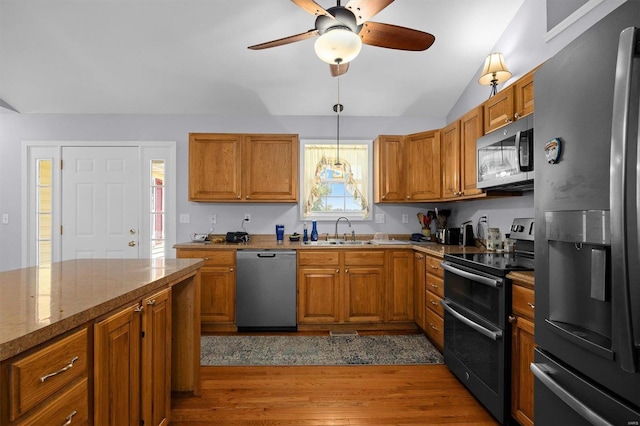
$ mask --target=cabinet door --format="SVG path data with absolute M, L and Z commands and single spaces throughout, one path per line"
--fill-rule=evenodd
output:
M 341 303 L 339 295 L 340 277 L 340 272 L 338 268 L 306 267 L 298 269 L 298 294 L 297 298 L 298 308 L 298 324 L 312 324 L 335 323 L 341 321 L 340 308 Z
M 404 148 L 404 138 L 401 136 L 392 136 L 384 135 L 378 137 L 374 142 L 374 171 L 375 175 L 374 184 L 374 196 L 375 202 L 402 202 L 405 198 L 405 181 Z
M 171 383 L 171 338 L 172 334 L 171 307 L 171 289 L 167 289 L 143 300 L 142 305 L 143 309 L 142 316 L 142 391 L 141 395 L 142 407 L 142 418 L 145 425 L 168 425 L 170 413 Z
M 441 148 L 442 158 L 442 198 L 454 198 L 462 195 L 460 180 L 461 164 L 460 135 L 460 121 L 456 120 L 442 130 L 442 144 Z
M 528 73 L 517 81 L 515 84 L 515 105 L 514 109 L 515 113 L 514 115 L 516 119 L 519 119 L 534 112 L 534 83 L 533 79 L 535 70 Z
M 534 417 L 534 378 L 529 368 L 530 365 L 533 361 L 534 350 L 536 346 L 534 342 L 534 323 L 521 317 L 516 317 L 512 324 L 512 405 L 511 409 L 513 417 L 523 426 L 532 426 Z
M 484 134 L 483 127 L 483 110 L 482 106 L 478 106 L 463 116 L 461 120 L 461 185 L 463 196 L 477 195 L 483 192 L 477 188 L 476 142 L 476 140 Z
M 94 424 L 99 425 L 110 425 L 117 426 L 130 424 L 135 425 L 140 424 L 140 341 L 141 329 L 140 306 L 136 304 L 96 324 L 94 330 Z
M 345 302 L 346 322 L 366 322 L 370 323 L 381 322 L 384 320 L 384 294 L 385 284 L 383 267 L 346 267 L 344 274 Z
M 388 265 L 389 265 L 388 286 L 388 321 L 414 321 L 413 302 L 413 253 L 409 250 L 403 250 L 401 251 L 390 251 Z
M 241 201 L 241 149 L 242 135 L 236 134 L 213 134 L 191 133 L 189 137 L 189 201 Z
M 407 165 L 406 176 L 406 194 L 405 201 L 410 202 L 434 200 L 440 198 L 441 192 L 440 130 L 436 131 L 429 131 L 410 135 L 405 138 L 404 150 L 405 160 Z
M 242 173 L 243 187 L 243 197 L 245 201 L 298 202 L 298 155 L 299 143 L 297 135 L 246 135 L 243 150 L 243 169 Z
M 426 274 L 426 258 L 424 254 L 419 252 L 414 252 L 413 269 L 414 299 L 414 320 L 419 327 L 423 330 L 425 330 L 425 314 Z
M 224 324 L 233 324 L 235 321 L 235 284 L 236 280 L 234 267 L 229 266 L 207 267 L 201 268 L 201 318 L 203 323 Z
M 509 86 L 496 94 L 484 103 L 484 119 L 485 123 L 484 128 L 485 134 L 501 127 L 513 121 L 514 105 L 514 91 L 513 86 Z

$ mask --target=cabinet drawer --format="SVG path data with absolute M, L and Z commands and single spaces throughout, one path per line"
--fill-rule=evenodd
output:
M 87 377 L 87 329 L 82 329 L 74 334 L 50 344 L 34 353 L 28 356 L 11 363 L 9 367 L 11 376 L 10 382 L 11 396 L 10 418 L 14 420 L 79 377 Z
M 64 425 L 87 424 L 89 416 L 88 409 L 88 380 L 85 378 L 58 396 L 54 398 L 43 407 L 28 417 L 16 424 L 20 425 Z
M 427 290 L 432 292 L 441 298 L 444 298 L 444 282 L 442 278 L 437 277 L 428 275 L 427 278 Z
M 426 291 L 426 306 L 441 317 L 444 317 L 444 309 L 440 302 L 442 299 L 441 297 L 430 291 Z
M 530 289 L 516 285 L 512 286 L 512 301 L 513 313 L 529 319 L 534 321 L 534 312 L 535 302 L 534 291 Z
M 434 312 L 428 309 L 426 312 L 426 331 L 427 335 L 437 348 L 442 352 L 444 345 L 444 319 L 440 317 Z
M 324 266 L 337 266 L 339 263 L 339 250 L 330 249 L 325 251 L 299 251 L 297 255 L 298 263 L 299 266 L 317 265 Z
M 205 266 L 222 266 L 235 265 L 235 251 L 231 250 L 178 250 L 177 257 L 180 258 L 199 258 L 204 259 Z
M 434 257 L 428 256 L 427 259 L 427 274 L 438 277 L 443 278 L 444 278 L 444 273 L 442 268 L 440 264 L 442 261 L 442 259 Z
M 369 250 L 367 251 L 345 252 L 345 266 L 384 266 L 384 262 L 385 256 L 384 251 L 375 251 Z

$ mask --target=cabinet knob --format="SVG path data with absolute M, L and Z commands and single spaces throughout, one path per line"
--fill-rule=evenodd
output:
M 239 195 L 238 194 L 237 199 L 241 199 L 241 196 Z
M 531 309 L 535 309 L 535 305 L 531 303 L 527 303 L 527 304 Z
M 248 194 L 246 197 L 245 195 L 245 199 L 249 199 L 249 198 Z
M 142 312 L 143 310 L 143 305 L 141 305 L 137 306 L 135 309 L 134 307 L 134 312 Z
M 233 268 L 229 268 L 229 271 L 232 272 L 235 270 Z
M 509 315 L 508 318 L 508 322 L 511 323 L 515 323 L 517 321 L 517 317 L 516 317 Z
M 147 301 L 147 305 L 154 305 L 156 304 L 156 300 L 154 299 L 149 300 Z
M 517 120 L 521 118 L 521 117 L 520 113 L 516 112 L 514 115 L 514 118 Z
M 339 269 L 336 269 L 336 274 L 340 273 L 339 272 Z
M 345 273 L 349 273 L 349 269 L 347 269 L 346 268 Z

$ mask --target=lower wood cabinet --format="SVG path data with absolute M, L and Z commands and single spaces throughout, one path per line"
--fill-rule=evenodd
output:
M 413 309 L 412 250 L 397 251 L 393 250 L 353 250 L 345 251 L 333 249 L 298 251 L 298 328 L 308 325 L 365 324 L 382 324 L 394 322 L 413 322 Z
M 430 255 L 426 256 L 426 297 L 425 332 L 430 341 L 442 352 L 444 347 L 444 315 L 439 301 L 444 297 L 444 272 L 440 264 L 443 258 Z
M 534 301 L 533 278 L 527 279 L 519 275 L 513 279 L 512 292 L 512 313 L 509 317 L 512 335 L 512 376 L 511 415 L 521 426 L 532 426 L 534 417 L 534 377 L 530 370 L 530 365 L 533 361 L 535 345 L 534 338 Z
M 426 302 L 426 254 L 419 252 L 414 252 L 413 267 L 413 279 L 414 293 L 413 297 L 414 311 L 414 321 L 423 332 L 426 328 L 425 316 Z
M 40 425 L 45 424 L 64 424 L 68 421 L 79 424 L 86 423 L 89 417 L 88 404 L 89 393 L 88 378 L 89 356 L 91 355 L 87 327 L 83 328 L 27 354 L 18 356 L 3 364 L 0 372 L 1 382 L 0 395 L 3 395 L 0 413 L 0 424 Z
M 235 320 L 236 286 L 236 271 L 235 250 L 201 250 L 177 249 L 177 258 L 204 258 L 204 265 L 201 269 L 201 326 L 203 332 L 224 331 L 236 331 Z
M 96 323 L 94 329 L 94 424 L 99 425 L 122 425 L 126 424 L 163 425 L 168 424 L 170 412 L 171 378 L 171 289 L 165 289 Z

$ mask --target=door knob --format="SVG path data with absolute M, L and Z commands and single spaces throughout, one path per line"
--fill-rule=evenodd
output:
M 137 246 L 136 245 L 135 241 L 131 241 L 127 244 L 131 247 Z

